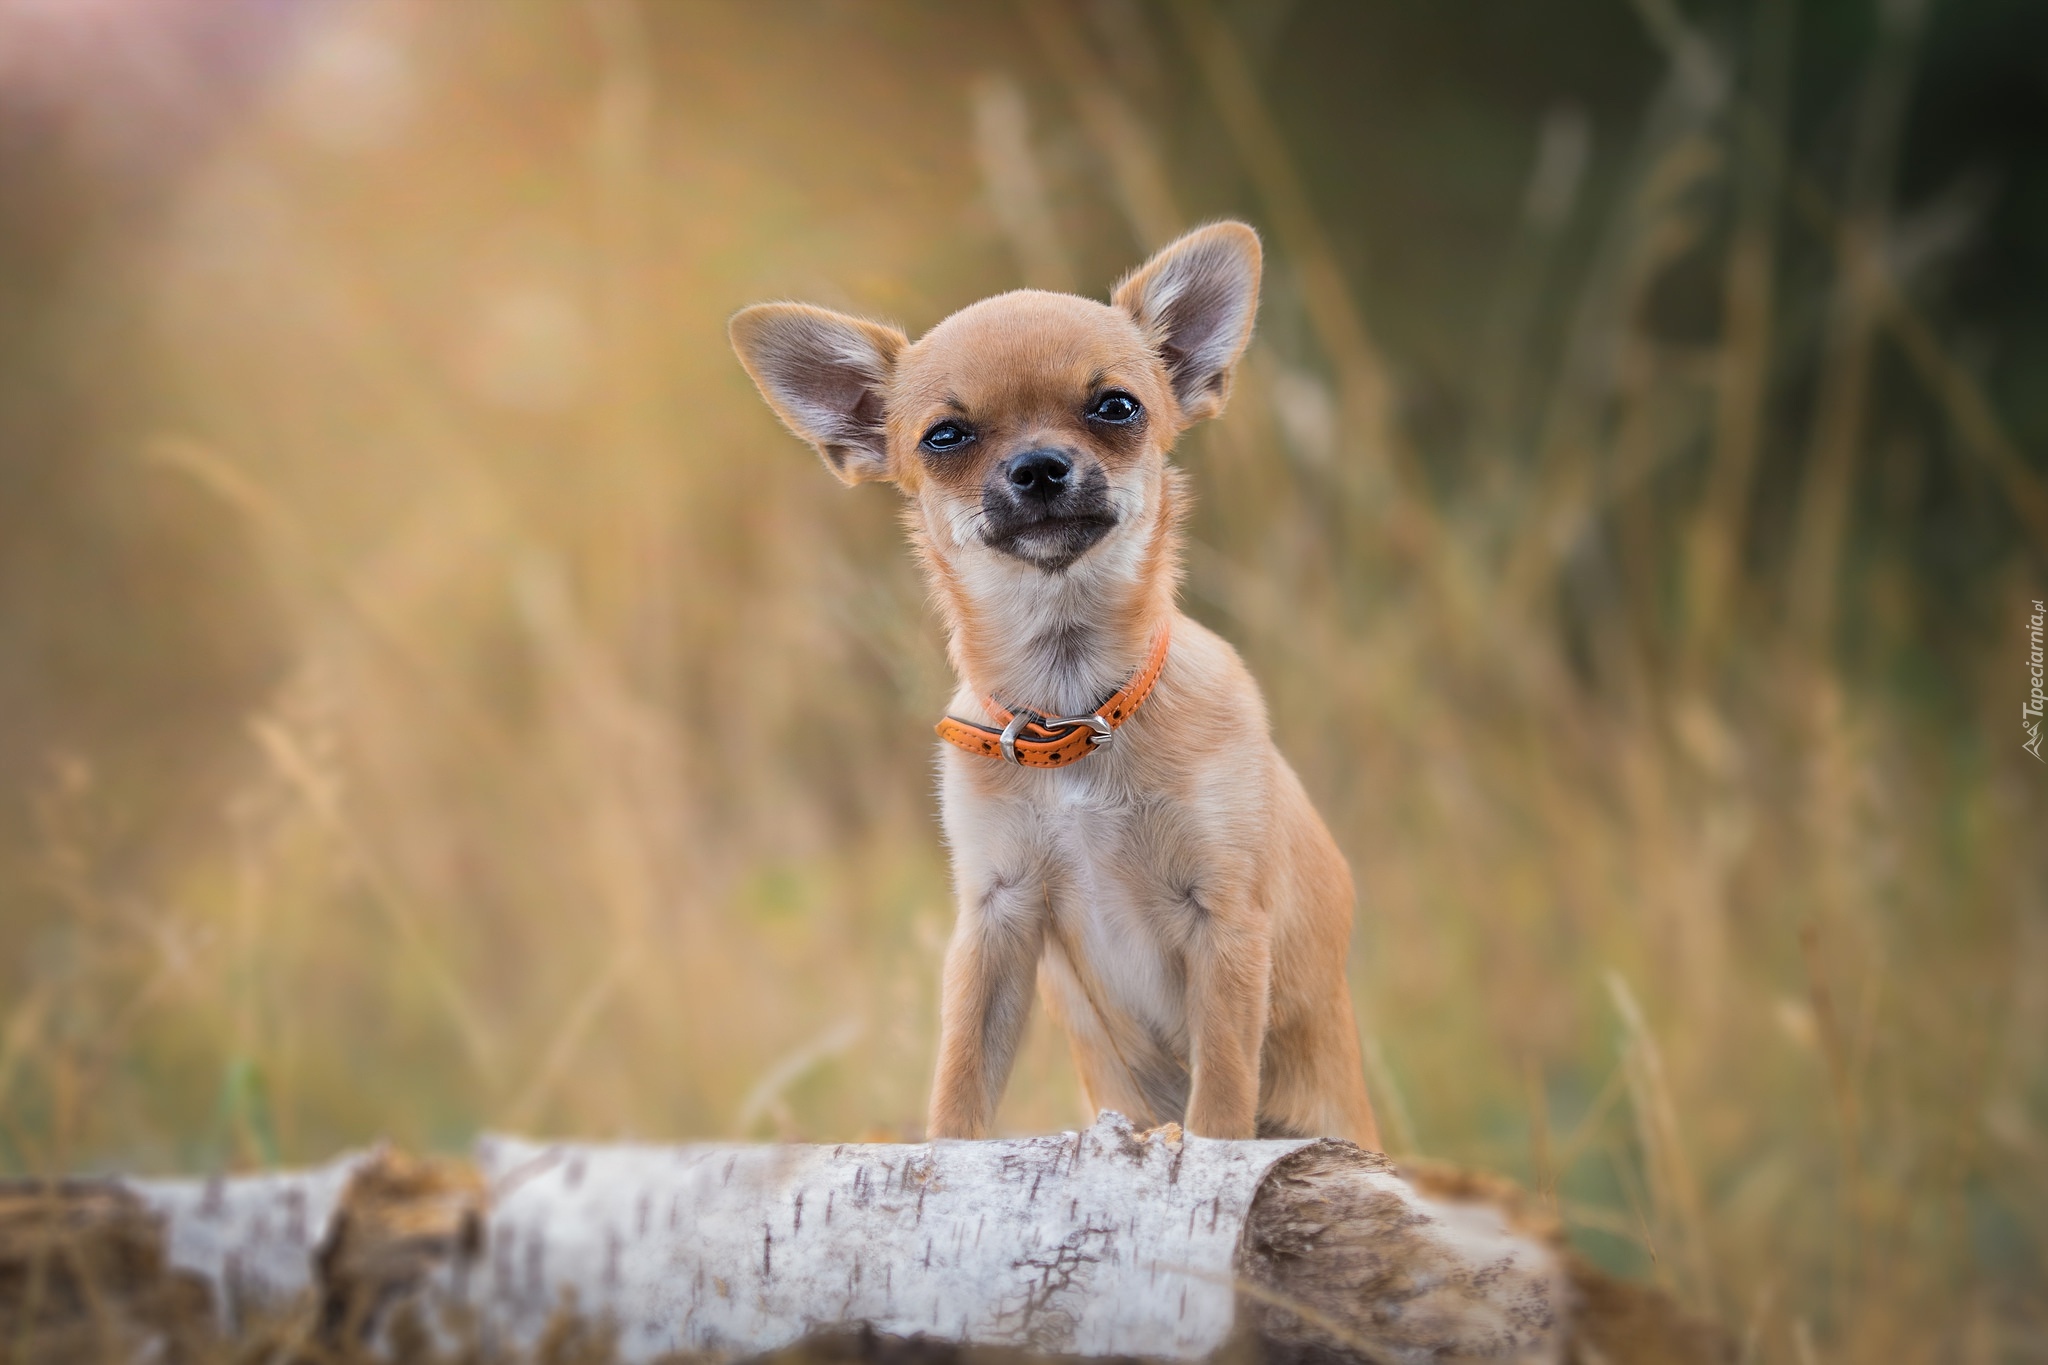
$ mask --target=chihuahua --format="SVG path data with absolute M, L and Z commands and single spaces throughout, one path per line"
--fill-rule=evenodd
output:
M 732 344 L 769 405 L 847 484 L 891 480 L 907 498 L 906 522 L 945 618 L 959 688 L 941 722 L 943 829 L 952 853 L 958 912 L 944 967 L 939 1057 L 927 1124 L 933 1138 L 987 1135 L 1029 1013 L 1032 982 L 1067 1035 L 1088 1104 L 1215 1138 L 1336 1135 L 1378 1148 L 1345 972 L 1354 892 L 1346 861 L 1270 736 L 1261 693 L 1232 646 L 1176 609 L 1185 478 L 1168 457 L 1183 430 L 1222 411 L 1254 323 L 1263 264 L 1259 238 L 1247 225 L 1223 221 L 1186 234 L 1125 279 L 1107 303 L 1028 289 L 988 298 L 946 318 L 914 343 L 893 327 L 794 302 L 749 306 L 730 321 Z

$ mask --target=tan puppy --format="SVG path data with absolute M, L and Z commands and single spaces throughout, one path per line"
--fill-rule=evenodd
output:
M 1221 412 L 1256 313 L 1262 254 L 1253 230 L 1228 221 L 1187 234 L 1125 280 L 1109 305 L 1059 293 L 1017 290 L 962 309 L 914 343 L 887 326 L 799 304 L 758 304 L 732 318 L 732 344 L 774 411 L 847 483 L 891 479 L 910 501 L 905 516 L 945 615 L 959 687 L 942 726 L 942 809 L 960 904 L 945 969 L 940 1056 L 928 1121 L 933 1137 L 987 1134 L 1027 1018 L 1032 978 L 1067 1033 L 1088 1101 L 1148 1125 L 1177 1120 L 1201 1136 L 1340 1135 L 1377 1148 L 1345 973 L 1353 897 L 1348 867 L 1292 771 L 1271 742 L 1260 692 L 1231 646 L 1176 610 L 1183 478 L 1167 457 L 1185 427 Z

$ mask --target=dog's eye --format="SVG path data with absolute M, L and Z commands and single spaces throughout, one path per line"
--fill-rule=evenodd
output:
M 947 421 L 936 424 L 924 434 L 920 444 L 926 449 L 938 453 L 945 453 L 962 448 L 974 439 L 973 433 L 957 422 Z
M 1133 421 L 1140 415 L 1142 410 L 1136 400 L 1129 395 L 1118 391 L 1112 391 L 1099 397 L 1087 414 L 1091 419 L 1115 425 L 1124 425 Z

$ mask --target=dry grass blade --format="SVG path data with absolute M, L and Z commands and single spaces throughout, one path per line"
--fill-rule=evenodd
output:
M 1367 497 L 1384 488 L 1393 495 L 1395 520 L 1413 534 L 1434 538 L 1425 481 L 1398 422 L 1395 390 L 1379 347 L 1370 333 L 1297 170 L 1292 152 L 1244 63 L 1234 38 L 1207 0 L 1174 0 L 1171 8 L 1245 168 L 1258 187 L 1269 224 L 1280 248 L 1300 273 L 1303 299 L 1318 339 L 1340 379 L 1347 410 L 1347 428 L 1354 433 Z
M 1712 447 L 1708 476 L 1689 541 L 1687 648 L 1694 667 L 1718 655 L 1725 644 L 1740 558 L 1747 539 L 1749 506 L 1762 441 L 1773 344 L 1773 313 L 1777 280 L 1775 235 L 1782 176 L 1775 149 L 1782 132 L 1791 65 L 1794 0 L 1764 0 L 1754 11 L 1751 43 L 1755 93 L 1737 121 L 1736 220 L 1724 268 L 1723 331 L 1718 365 Z
M 1705 131 L 1718 108 L 1715 86 L 1698 75 L 1695 59 L 1675 54 L 1632 158 L 1630 173 L 1608 216 L 1586 281 L 1576 300 L 1538 436 L 1536 465 L 1519 525 L 1510 538 L 1498 591 L 1519 612 L 1554 586 L 1557 567 L 1583 546 L 1612 500 L 1648 475 L 1670 442 L 1645 443 L 1644 416 L 1670 405 L 1652 399 L 1662 357 L 1646 323 L 1647 300 L 1666 270 L 1693 247 L 1699 230 L 1691 200 L 1722 167 Z M 1622 459 L 1615 408 L 1638 419 L 1622 429 L 1632 437 L 1632 458 Z
M 1119 203 L 1140 246 L 1148 253 L 1162 246 L 1188 227 L 1155 144 L 1116 86 L 1093 45 L 1079 29 L 1068 0 L 1021 0 L 1017 11 L 1033 33 L 1047 67 L 1061 76 L 1096 148 L 1112 171 Z
M 622 980 L 637 958 L 640 945 L 626 945 L 613 955 L 567 1011 L 530 1077 L 505 1112 L 504 1123 L 509 1131 L 524 1131 L 536 1121 L 556 1084 L 575 1058 L 596 1019 L 614 997 Z
M 1032 287 L 1070 292 L 1076 287 L 1076 275 L 1061 237 L 1038 160 L 1032 150 L 1029 110 L 1023 90 L 1013 78 L 994 74 L 978 82 L 973 93 L 973 121 L 976 151 L 991 206 L 1017 256 L 1025 283 Z
M 1623 1065 L 1629 1079 L 1652 1195 L 1662 1217 L 1672 1222 L 1685 1255 L 1687 1287 L 1694 1300 L 1711 1312 L 1717 1298 L 1699 1186 L 1683 1142 L 1683 1131 L 1660 1047 L 1651 1032 L 1633 993 L 1619 973 L 1609 972 L 1605 979 L 1611 998 L 1629 1037 Z
M 497 1049 L 463 986 L 429 937 L 413 905 L 385 873 L 369 844 L 344 813 L 331 775 L 322 771 L 285 726 L 261 717 L 251 722 L 251 731 L 268 758 L 324 828 L 346 851 L 393 928 L 426 974 L 454 1024 L 476 1071 L 487 1080 L 496 1075 Z
M 1884 326 L 1929 392 L 1936 398 L 1966 448 L 1994 474 L 2031 539 L 2037 555 L 2048 556 L 2048 488 L 2008 432 L 1980 383 L 1943 346 L 1925 317 L 1898 291 L 1879 249 L 1864 236 L 1853 232 L 1819 186 L 1803 173 L 1794 178 L 1794 199 L 1803 220 L 1846 262 L 1853 255 L 1861 263 L 1854 268 L 1872 292 Z
M 848 1051 L 860 1041 L 866 1032 L 865 1022 L 857 1018 L 846 1018 L 836 1022 L 821 1033 L 784 1057 L 762 1075 L 739 1106 L 733 1125 L 735 1135 L 742 1138 L 751 1136 L 755 1125 L 775 1108 L 788 1088 L 817 1066 Z
M 1806 647 L 1825 648 L 1832 633 L 1839 561 L 1847 523 L 1856 459 L 1863 442 L 1875 344 L 1881 319 L 1876 246 L 1885 236 L 1898 141 L 1906 110 L 1921 16 L 1926 7 L 1922 0 L 1903 0 L 1879 7 L 1882 36 L 1865 80 L 1848 167 L 1843 231 L 1849 246 L 1838 258 L 1818 395 L 1793 543 L 1788 623 L 1795 638 Z

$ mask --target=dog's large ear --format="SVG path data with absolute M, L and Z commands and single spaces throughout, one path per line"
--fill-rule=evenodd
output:
M 1185 420 L 1192 422 L 1219 415 L 1227 399 L 1235 366 L 1249 340 L 1256 315 L 1263 255 L 1257 233 L 1242 222 L 1224 221 L 1194 230 L 1168 245 L 1118 285 L 1112 300 L 1148 330 L 1163 359 Z
M 907 338 L 894 328 L 804 304 L 775 303 L 751 306 L 734 315 L 729 324 L 729 337 L 742 363 L 773 410 L 793 433 L 813 445 L 838 477 L 848 485 L 888 477 L 883 390 Z

